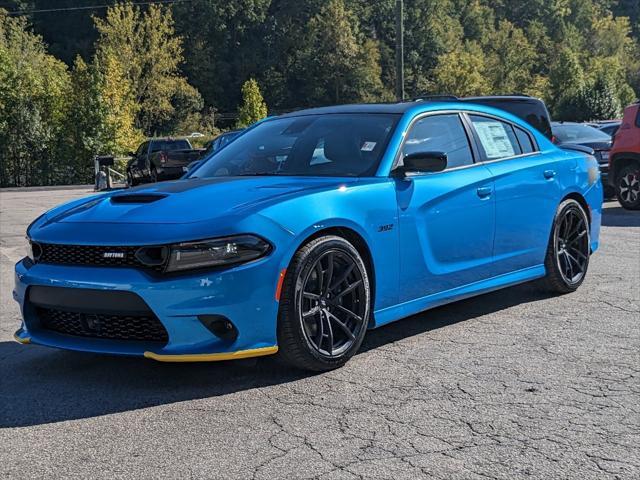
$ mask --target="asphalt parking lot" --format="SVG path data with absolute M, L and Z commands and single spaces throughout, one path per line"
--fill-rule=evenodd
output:
M 149 360 L 116 358 L 53 350 L 14 342 L 11 335 L 19 325 L 18 307 L 12 299 L 13 265 L 22 255 L 24 231 L 30 221 L 56 203 L 89 193 L 83 190 L 0 191 L 0 478 L 308 478 L 331 479 L 373 478 L 500 479 L 640 479 L 640 212 L 626 212 L 615 202 L 606 204 L 600 250 L 593 256 L 587 280 L 578 292 L 560 297 L 548 297 L 527 284 L 435 309 L 368 333 L 361 352 L 341 370 L 315 376 L 286 370 L 271 358 L 212 364 L 160 364 Z

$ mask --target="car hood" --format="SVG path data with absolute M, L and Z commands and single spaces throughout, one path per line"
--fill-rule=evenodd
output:
M 588 141 L 586 142 L 564 142 L 560 145 L 566 145 L 570 144 L 579 145 L 591 148 L 596 151 L 610 150 L 612 145 L 612 141 Z
M 147 185 L 93 198 L 86 202 L 56 211 L 46 219 L 46 223 L 184 224 L 204 221 L 227 216 L 243 216 L 287 198 L 321 190 L 330 190 L 357 180 L 351 178 L 286 177 L 223 177 L 208 179 L 186 179 Z

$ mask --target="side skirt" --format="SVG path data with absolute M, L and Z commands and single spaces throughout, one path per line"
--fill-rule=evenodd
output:
M 505 274 L 433 294 L 380 310 L 374 312 L 374 325 L 370 328 L 376 328 L 400 319 L 419 313 L 423 311 L 460 300 L 533 280 L 546 276 L 544 265 L 540 265 Z

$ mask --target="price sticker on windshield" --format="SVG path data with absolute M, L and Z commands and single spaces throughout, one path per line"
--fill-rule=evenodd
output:
M 376 145 L 376 142 L 365 141 L 362 146 L 361 149 L 361 151 L 369 152 L 374 150 Z

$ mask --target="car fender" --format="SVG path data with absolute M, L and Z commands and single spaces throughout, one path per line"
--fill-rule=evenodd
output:
M 288 267 L 297 250 L 312 237 L 322 231 L 338 228 L 349 229 L 361 237 L 367 246 L 375 270 L 376 290 L 375 308 L 384 308 L 395 303 L 397 299 L 399 272 L 398 252 L 399 232 L 397 225 L 397 207 L 395 187 L 392 182 L 378 180 L 367 185 L 354 186 L 351 193 L 339 192 L 336 198 L 336 191 L 320 192 L 291 199 L 282 204 L 268 208 L 261 213 L 271 219 L 292 234 L 293 238 L 285 245 L 278 245 L 283 248 L 280 254 L 280 272 Z M 367 214 L 364 208 L 356 208 L 358 204 L 370 204 L 375 201 L 380 207 Z

